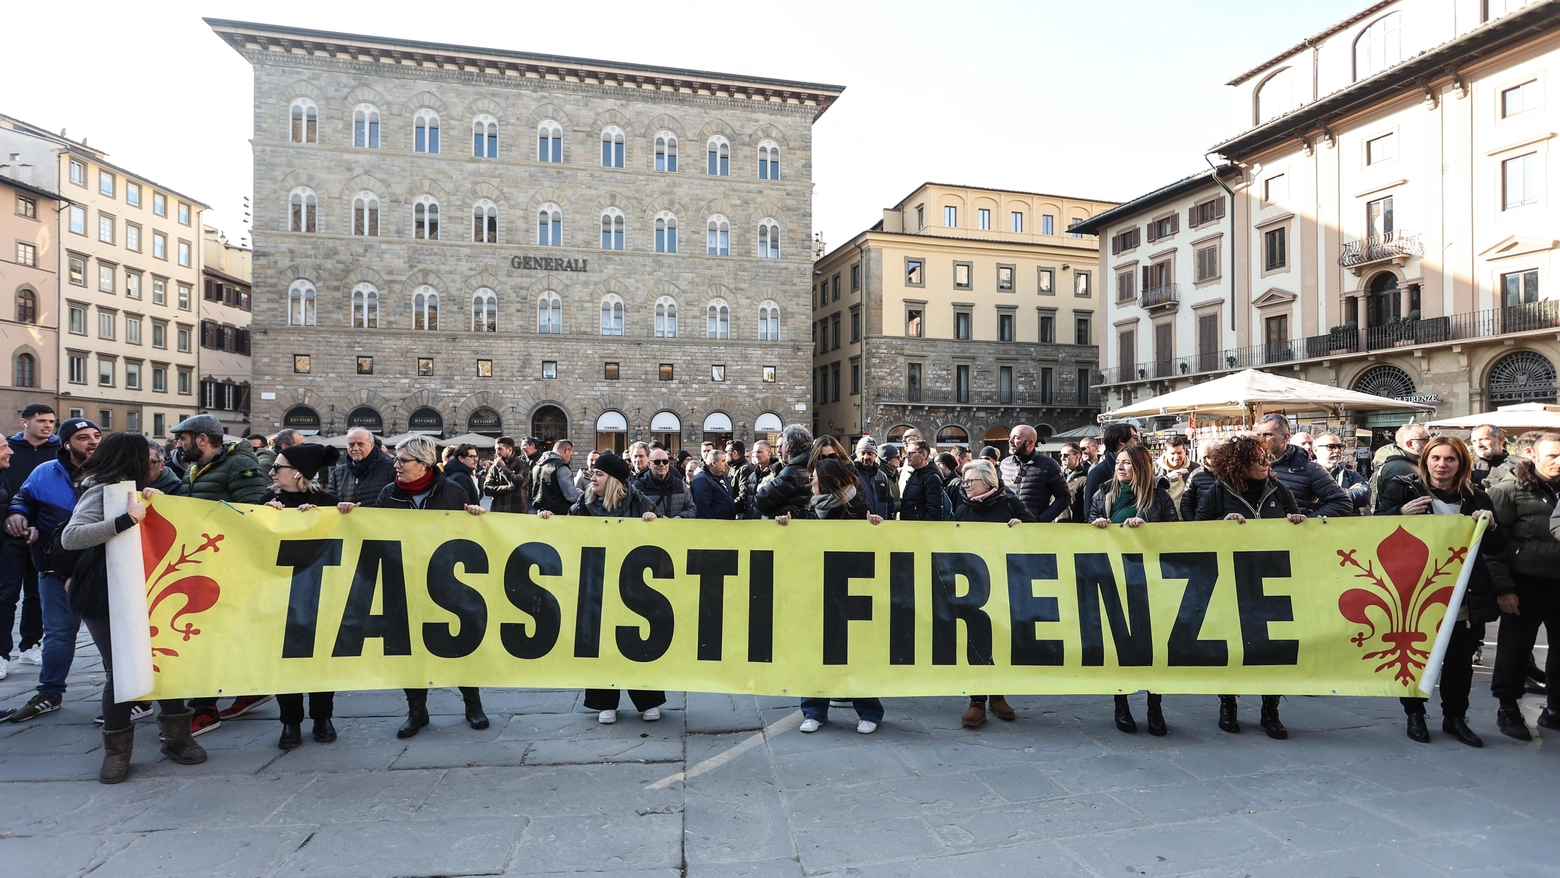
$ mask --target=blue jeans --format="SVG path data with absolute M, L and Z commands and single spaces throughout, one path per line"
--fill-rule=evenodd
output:
M 852 698 L 852 703 L 860 719 L 880 724 L 884 715 L 883 704 L 879 698 Z M 826 722 L 830 698 L 803 698 L 801 702 L 801 709 L 805 718 Z
M 66 681 L 73 661 L 81 620 L 72 610 L 63 580 L 51 574 L 40 573 L 38 578 L 44 628 L 42 644 L 42 664 L 37 688 L 38 692 L 61 697 L 66 692 Z

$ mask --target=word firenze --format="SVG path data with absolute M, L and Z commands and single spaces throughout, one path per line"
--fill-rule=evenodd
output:
M 567 259 L 547 257 L 517 256 L 511 257 L 511 268 L 518 270 L 534 270 L 554 272 L 587 272 L 589 259 Z

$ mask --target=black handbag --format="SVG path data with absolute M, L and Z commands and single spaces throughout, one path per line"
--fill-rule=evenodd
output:
M 105 544 L 100 544 L 86 548 L 78 553 L 68 588 L 69 603 L 74 613 L 82 618 L 102 619 L 108 617 L 109 607 Z

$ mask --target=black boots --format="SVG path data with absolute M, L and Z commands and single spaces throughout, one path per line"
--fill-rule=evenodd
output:
M 1239 733 L 1241 729 L 1237 717 L 1237 703 L 1236 696 L 1230 695 L 1220 695 L 1219 702 L 1218 728 L 1229 733 Z
M 1467 724 L 1464 717 L 1444 717 L 1443 722 L 1443 732 L 1451 735 L 1460 742 L 1469 746 L 1483 748 L 1482 740 Z
M 1280 696 L 1274 695 L 1263 695 L 1262 702 L 1260 724 L 1270 738 L 1282 740 L 1288 737 L 1287 730 L 1279 719 L 1278 707 Z
M 1526 725 L 1525 720 L 1516 701 L 1502 699 L 1497 714 L 1498 727 L 1501 733 L 1513 738 L 1524 741 L 1529 741 L 1533 739 Z
M 107 728 L 103 732 L 103 760 L 99 776 L 100 783 L 115 784 L 124 781 L 128 775 L 132 753 L 135 731 L 134 726 L 110 732 Z
M 1114 719 L 1116 726 L 1122 732 L 1131 734 L 1137 732 L 1137 725 L 1131 713 L 1127 695 L 1115 695 Z
M 1148 693 L 1147 698 L 1147 731 L 1154 736 L 1163 736 L 1167 734 L 1167 728 L 1162 711 L 1162 696 L 1154 693 Z
M 413 737 L 424 727 L 429 724 L 429 715 L 427 709 L 427 690 L 415 690 L 409 689 L 405 691 L 408 707 L 408 718 L 397 731 L 397 737 L 403 739 Z
M 1540 727 L 1552 730 L 1560 730 L 1560 712 L 1551 707 L 1546 707 L 1540 714 L 1536 722 Z
M 313 725 L 312 734 L 315 740 L 319 743 L 329 743 L 333 742 L 338 738 L 331 718 L 321 718 L 314 720 Z
M 470 727 L 475 730 L 481 730 L 489 727 L 489 720 L 483 710 L 480 697 L 480 689 L 476 687 L 460 687 L 465 706 L 465 717 Z
M 1426 723 L 1425 714 L 1421 713 L 1411 713 L 1406 716 L 1407 727 L 1407 735 L 1411 740 L 1422 743 L 1430 743 L 1430 736 Z
M 300 724 L 284 722 L 278 745 L 281 750 L 290 750 L 301 746 L 302 742 Z

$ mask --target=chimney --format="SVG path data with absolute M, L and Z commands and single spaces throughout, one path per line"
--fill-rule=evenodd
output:
M 883 214 L 883 231 L 889 233 L 903 233 L 903 216 L 902 211 L 895 209 L 884 209 Z

